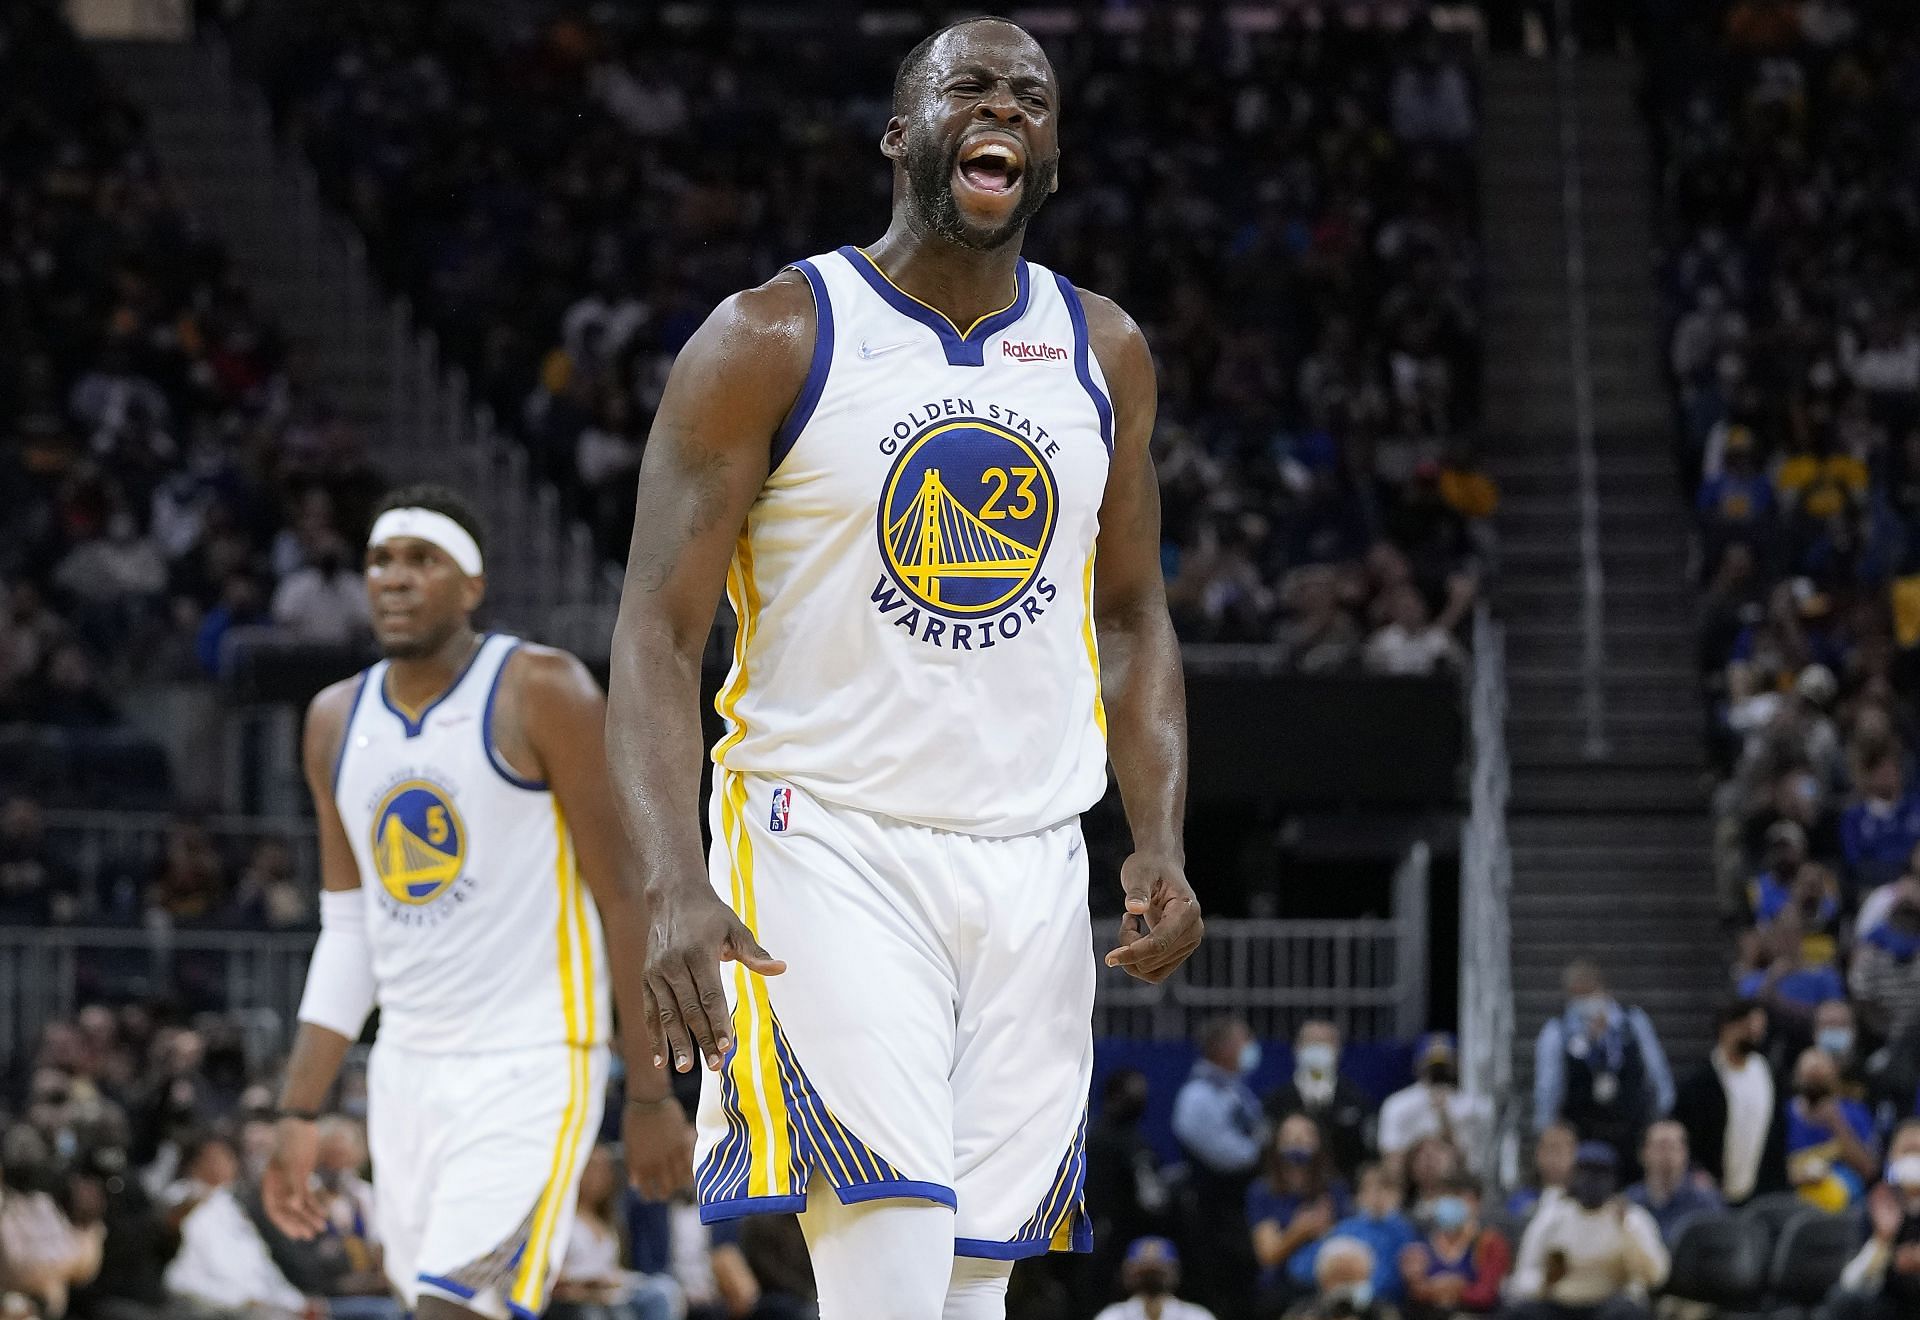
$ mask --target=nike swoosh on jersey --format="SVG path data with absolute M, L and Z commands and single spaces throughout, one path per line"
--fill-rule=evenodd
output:
M 861 359 L 871 359 L 902 348 L 911 347 L 919 341 L 901 341 L 889 344 L 875 345 L 868 341 L 863 340 L 859 346 L 858 352 Z

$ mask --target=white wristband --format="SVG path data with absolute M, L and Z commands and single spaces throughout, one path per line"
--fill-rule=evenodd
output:
M 311 958 L 298 1015 L 299 1020 L 330 1030 L 352 1040 L 357 1039 L 376 1001 L 376 985 L 372 967 L 364 892 L 359 888 L 341 891 L 323 890 L 320 896 L 321 931 Z

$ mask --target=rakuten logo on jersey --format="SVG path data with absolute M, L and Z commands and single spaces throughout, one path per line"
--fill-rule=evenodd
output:
M 1070 355 L 1064 347 L 1051 344 L 1002 340 L 1003 357 L 1023 362 L 1048 363 L 1065 363 Z

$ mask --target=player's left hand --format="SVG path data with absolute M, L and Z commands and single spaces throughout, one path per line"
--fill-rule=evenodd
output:
M 691 1184 L 694 1132 L 678 1099 L 670 1093 L 654 1102 L 630 1100 L 623 1106 L 622 1139 L 629 1182 L 645 1198 L 655 1202 L 668 1200 L 675 1192 Z
M 1120 925 L 1119 945 L 1105 957 L 1107 966 L 1121 967 L 1137 979 L 1157 984 L 1173 972 L 1198 946 L 1205 931 L 1199 903 L 1179 864 L 1165 858 L 1135 852 L 1124 862 L 1121 874 L 1126 910 Z

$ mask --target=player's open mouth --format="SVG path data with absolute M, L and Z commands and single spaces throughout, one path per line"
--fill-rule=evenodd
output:
M 962 151 L 956 169 L 957 176 L 970 188 L 979 192 L 996 195 L 1010 194 L 1017 185 L 1024 169 L 1024 161 L 1019 148 L 1007 140 L 994 137 L 976 140 Z

